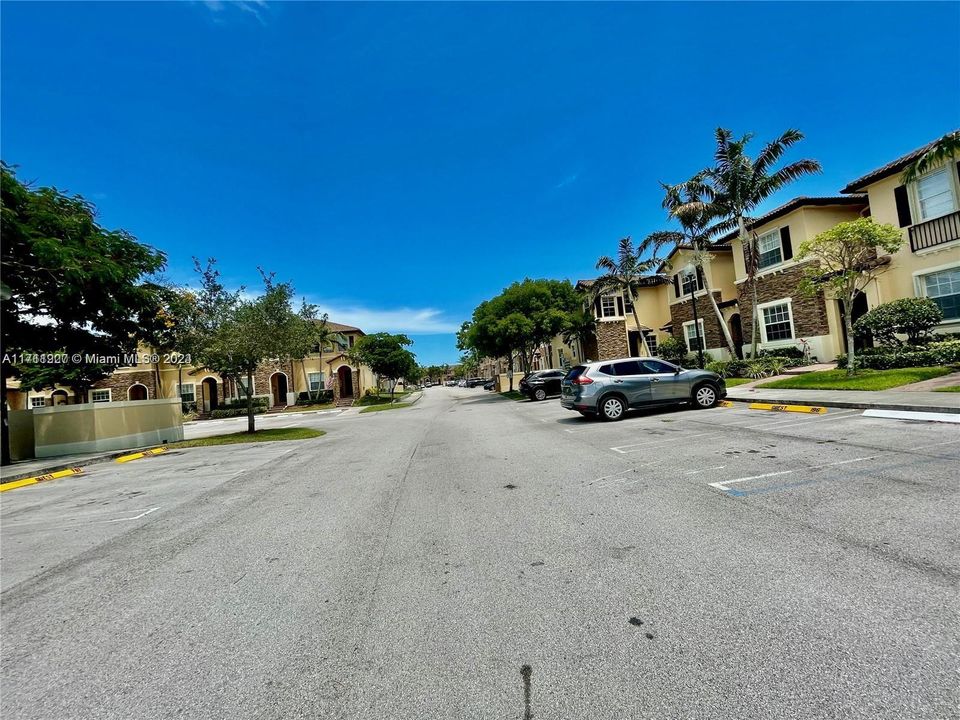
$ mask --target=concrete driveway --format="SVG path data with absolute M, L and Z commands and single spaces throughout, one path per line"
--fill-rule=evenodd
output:
M 947 718 L 956 716 L 957 467 L 960 439 L 952 426 L 860 417 L 859 411 L 832 411 L 821 417 L 729 409 L 644 412 L 614 425 L 587 421 L 560 408 L 558 401 L 512 403 L 478 389 L 429 388 L 413 409 L 299 419 L 328 431 L 323 438 L 296 442 L 183 450 L 123 465 L 97 465 L 81 476 L 7 492 L 2 498 L 3 715 L 18 718 L 558 718 L 870 718 Z

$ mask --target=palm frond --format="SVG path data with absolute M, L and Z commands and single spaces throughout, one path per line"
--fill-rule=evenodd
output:
M 960 153 L 960 131 L 955 131 L 945 135 L 936 142 L 933 147 L 905 168 L 901 176 L 901 182 L 905 184 L 914 182 L 921 176 L 933 169 L 945 163 Z
M 811 159 L 805 159 L 794 162 L 780 169 L 765 178 L 757 184 L 756 192 L 757 200 L 765 199 L 791 182 L 805 176 L 822 172 L 822 168 L 819 162 Z
M 618 271 L 618 267 L 614 260 L 608 256 L 602 256 L 598 259 L 595 268 L 601 270 L 605 270 L 610 273 L 614 273 Z

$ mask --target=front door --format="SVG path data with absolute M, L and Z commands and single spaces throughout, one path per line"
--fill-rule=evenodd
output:
M 218 393 L 216 381 L 212 378 L 205 378 L 202 383 L 204 411 L 209 412 L 218 409 Z
M 854 323 L 861 317 L 868 312 L 868 305 L 866 296 L 862 291 L 854 298 L 851 321 Z M 840 312 L 843 347 L 842 352 L 846 355 L 848 339 L 845 324 L 843 321 L 844 300 L 837 300 Z M 873 340 L 871 336 L 855 336 L 854 341 L 854 346 L 856 351 L 860 351 L 873 345 Z
M 650 373 L 651 391 L 651 401 L 656 402 L 672 402 L 684 399 L 688 397 L 686 383 L 675 371 L 674 367 L 664 362 L 654 359 L 647 359 L 639 361 L 644 369 Z
M 275 406 L 286 405 L 287 385 L 287 380 L 285 374 L 281 373 L 277 373 L 272 376 L 271 382 L 273 399 L 273 403 Z
M 340 393 L 340 397 L 353 397 L 353 388 L 352 371 L 350 367 L 346 366 L 343 366 L 338 369 L 338 381 Z
M 738 358 L 742 359 L 743 353 L 742 347 L 743 345 L 743 341 L 742 322 L 739 314 L 734 314 L 730 319 L 730 326 L 731 338 L 733 342 L 735 351 Z

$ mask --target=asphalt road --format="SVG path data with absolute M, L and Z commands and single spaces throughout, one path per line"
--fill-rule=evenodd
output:
M 957 482 L 960 439 L 956 426 L 865 418 L 856 411 L 832 411 L 821 417 L 728 409 L 646 412 L 614 424 L 589 422 L 548 403 L 511 402 L 478 390 L 431 388 L 413 409 L 359 415 L 302 416 L 298 422 L 327 429 L 323 438 L 299 442 L 184 450 L 123 465 L 92 466 L 85 475 L 12 491 L 2 495 L 2 714 L 4 718 L 268 718 L 459 719 L 790 718 L 939 719 L 957 717 Z

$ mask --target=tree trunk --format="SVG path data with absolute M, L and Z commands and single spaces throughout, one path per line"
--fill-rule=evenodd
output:
M 712 294 L 710 286 L 705 272 L 701 268 L 701 274 L 703 281 L 703 285 L 721 328 L 732 359 L 736 359 L 737 356 L 731 334 L 727 325 L 719 308 L 715 298 Z
M 248 433 L 255 433 L 255 418 L 253 409 L 252 394 L 252 371 L 247 371 L 247 383 L 245 388 L 247 401 Z
M 155 395 L 155 399 L 162 398 L 163 396 L 162 380 L 162 376 L 160 370 L 160 365 L 159 361 L 154 363 L 155 381 L 156 388 Z
M 751 332 L 751 358 L 756 358 L 758 353 L 759 319 L 757 315 L 757 305 L 758 307 L 756 276 L 757 266 L 756 250 L 753 237 L 748 236 L 744 219 L 742 215 L 737 217 L 742 248 L 747 248 L 749 243 L 749 253 L 745 253 L 745 259 L 748 258 L 746 270 L 752 293 Z
M 643 334 L 642 328 L 637 311 L 635 300 L 631 289 L 628 284 L 626 287 L 628 299 L 630 300 L 632 313 L 639 335 L 638 349 L 640 357 L 649 357 L 649 354 Z M 628 352 L 629 350 L 629 332 L 628 334 Z
M 848 294 L 847 302 L 844 303 L 843 310 L 843 317 L 847 338 L 847 375 L 850 376 L 854 374 L 856 369 L 855 346 L 855 340 L 853 332 L 852 311 L 854 299 L 857 293 L 856 291 Z
M 182 364 L 178 364 L 178 378 L 177 395 L 180 400 L 182 408 Z
M 305 359 L 300 360 L 302 372 L 304 378 L 305 384 L 305 389 L 307 393 L 308 399 L 312 400 L 311 395 L 311 391 L 307 373 L 305 367 Z M 317 400 L 319 400 L 319 391 Z

